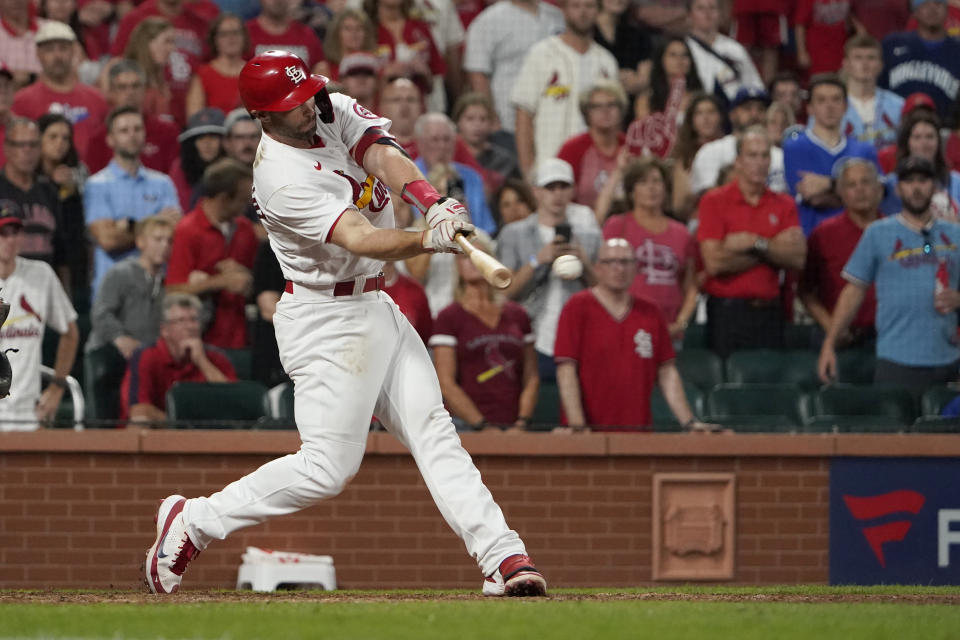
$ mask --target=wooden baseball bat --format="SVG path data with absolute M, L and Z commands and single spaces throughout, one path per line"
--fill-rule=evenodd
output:
M 512 275 L 511 271 L 489 254 L 479 250 L 461 233 L 457 233 L 455 239 L 466 255 L 481 273 L 486 281 L 496 288 L 503 289 L 509 286 L 512 280 Z

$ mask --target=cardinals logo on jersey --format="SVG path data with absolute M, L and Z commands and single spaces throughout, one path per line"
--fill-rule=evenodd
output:
M 555 71 L 552 75 L 545 90 L 545 95 L 556 100 L 562 100 L 570 96 L 570 86 L 559 84 L 559 74 Z
M 285 72 L 289 79 L 297 85 L 306 80 L 306 75 L 304 71 L 301 67 L 292 65 L 285 68 Z
M 39 314 L 35 311 L 27 300 L 25 295 L 21 294 L 19 302 L 20 306 L 30 315 L 34 316 L 41 324 L 43 321 Z
M 350 183 L 353 193 L 354 204 L 359 210 L 368 207 L 371 212 L 376 213 L 382 211 L 389 200 L 389 195 L 385 187 L 372 175 L 368 175 L 365 181 L 361 183 L 343 171 L 339 169 L 332 171 L 342 177 Z

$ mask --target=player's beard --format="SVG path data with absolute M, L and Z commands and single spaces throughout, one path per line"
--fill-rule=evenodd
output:
M 278 121 L 273 123 L 273 129 L 278 135 L 294 139 L 304 141 L 312 144 L 317 134 L 317 129 L 316 120 L 314 116 L 311 123 L 303 123 L 300 127 L 290 126 L 283 122 Z

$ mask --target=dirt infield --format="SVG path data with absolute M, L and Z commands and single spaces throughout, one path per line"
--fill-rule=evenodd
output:
M 161 597 L 137 591 L 105 591 L 87 592 L 52 590 L 0 591 L 0 604 L 129 604 L 140 605 L 153 603 L 186 604 L 200 603 L 321 602 L 353 603 L 423 601 L 469 601 L 486 599 L 478 593 L 414 591 L 379 592 L 351 592 L 285 591 L 273 593 L 256 593 L 244 591 L 189 591 Z M 548 601 L 688 601 L 749 603 L 867 603 L 960 605 L 960 593 L 879 594 L 872 593 L 803 594 L 787 592 L 779 593 L 686 593 L 663 591 L 639 592 L 594 592 L 582 593 L 561 590 L 548 596 Z

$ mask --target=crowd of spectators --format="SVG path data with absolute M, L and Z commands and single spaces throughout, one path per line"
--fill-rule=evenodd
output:
M 657 385 L 679 424 L 708 429 L 692 411 L 674 361 L 688 331 L 703 324 L 708 348 L 723 358 L 741 349 L 782 349 L 789 324 L 814 326 L 810 350 L 820 350 L 818 373 L 826 383 L 835 377 L 838 349 L 877 347 L 877 381 L 915 387 L 956 381 L 960 262 L 960 4 L 952 0 L 454 0 L 61 0 L 0 0 L 0 295 L 14 307 L 0 333 L 3 348 L 15 347 L 13 397 L 0 405 L 0 430 L 35 428 L 55 415 L 69 373 L 88 355 L 112 349 L 126 363 L 117 420 L 165 420 L 164 391 L 174 382 L 236 380 L 229 353 L 250 352 L 254 377 L 268 387 L 285 383 L 271 320 L 286 283 L 249 198 L 261 130 L 240 103 L 237 79 L 247 58 L 270 49 L 288 49 L 365 108 L 392 120 L 391 132 L 439 192 L 462 200 L 480 234 L 478 244 L 514 271 L 512 284 L 501 292 L 490 287 L 468 260 L 450 255 L 422 256 L 385 266 L 385 286 L 432 350 L 447 407 L 463 429 L 528 428 L 546 385 L 558 389 L 565 428 L 650 429 L 650 393 Z M 44 332 L 57 334 L 51 383 L 41 388 L 39 370 Z M 423 225 L 411 208 L 394 198 L 398 227 Z

